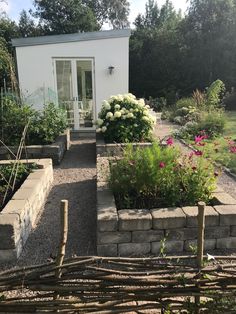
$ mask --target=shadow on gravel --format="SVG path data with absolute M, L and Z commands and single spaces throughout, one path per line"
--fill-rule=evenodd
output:
M 84 168 L 95 168 L 96 166 L 96 146 L 94 141 L 90 143 L 88 143 L 72 144 L 69 151 L 67 151 L 60 165 L 55 167 L 57 169 L 66 169 L 75 168 L 79 169 Z
M 81 182 L 61 184 L 53 187 L 48 197 L 48 200 L 36 228 L 32 231 L 27 241 L 21 256 L 18 261 L 17 266 L 30 265 L 33 265 L 46 262 L 47 260 L 56 256 L 60 234 L 60 200 L 65 199 L 69 200 L 69 214 L 68 219 L 69 223 L 68 240 L 66 248 L 66 257 L 70 257 L 74 255 L 96 255 L 96 179 L 91 180 L 86 180 Z M 8 267 L 13 267 L 17 265 L 8 265 Z

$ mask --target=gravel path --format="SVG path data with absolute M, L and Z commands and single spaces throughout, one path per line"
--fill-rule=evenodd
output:
M 36 226 L 30 235 L 21 256 L 18 261 L 17 266 L 34 265 L 39 263 L 43 263 L 52 257 L 55 257 L 59 241 L 60 223 L 60 199 L 67 199 L 69 202 L 69 225 L 68 240 L 66 252 L 66 256 L 81 255 L 96 255 L 96 175 L 95 140 L 91 139 L 79 139 L 76 133 L 72 135 L 72 145 L 70 149 L 66 154 L 60 166 L 54 167 L 54 179 L 53 186 L 41 215 Z M 10 267 L 15 265 L 7 265 Z
M 156 137 L 161 138 L 171 136 L 175 130 L 179 128 L 179 126 L 173 124 L 167 121 L 162 121 L 161 124 L 158 124 L 155 129 L 154 134 Z M 235 198 L 236 192 L 236 181 L 231 177 L 225 173 L 222 173 L 222 174 L 219 178 L 218 182 L 220 186 L 224 189 L 224 191 L 228 193 L 233 197 Z M 181 143 L 177 140 L 175 140 L 175 143 L 184 151 L 190 151 L 190 149 L 183 144 Z

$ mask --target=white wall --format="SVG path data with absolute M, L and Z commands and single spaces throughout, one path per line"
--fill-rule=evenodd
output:
M 24 98 L 42 89 L 42 93 L 49 88 L 56 92 L 55 80 L 53 70 L 53 58 L 94 58 L 95 62 L 95 97 L 97 112 L 100 110 L 102 101 L 108 98 L 112 95 L 126 93 L 128 92 L 129 52 L 129 37 L 123 37 L 121 38 L 113 38 L 74 42 L 50 44 L 30 46 L 18 47 L 16 49 L 18 71 L 20 88 Z M 32 102 L 35 108 L 40 109 L 43 107 L 43 101 L 36 98 Z M 111 76 L 108 72 L 108 67 L 111 65 L 115 67 L 114 72 Z M 47 91 L 45 95 L 47 102 Z

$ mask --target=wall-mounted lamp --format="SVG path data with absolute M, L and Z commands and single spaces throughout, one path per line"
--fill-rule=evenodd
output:
M 113 66 L 109 66 L 108 69 L 110 75 L 112 75 L 114 71 L 115 67 Z

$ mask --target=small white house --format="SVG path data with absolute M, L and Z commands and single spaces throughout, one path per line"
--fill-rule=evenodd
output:
M 112 95 L 126 93 L 128 92 L 129 51 L 129 44 L 130 30 L 115 30 L 85 33 L 46 36 L 27 38 L 12 39 L 12 43 L 16 50 L 17 69 L 21 93 L 21 95 L 25 102 L 40 110 L 46 102 L 54 102 L 67 109 L 69 124 L 75 130 L 92 127 L 92 120 L 97 118 L 103 100 L 108 98 Z

